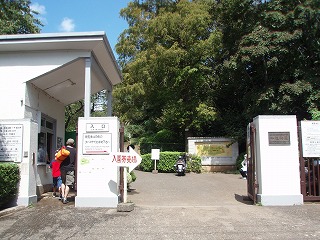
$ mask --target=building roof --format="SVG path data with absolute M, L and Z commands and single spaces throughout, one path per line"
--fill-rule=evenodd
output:
M 111 86 L 120 83 L 122 79 L 121 72 L 107 38 L 105 32 L 100 31 L 98 32 L 83 32 L 61 33 L 30 34 L 8 35 L 0 35 L 0 53 L 25 53 L 44 52 L 50 54 L 50 52 L 72 53 L 73 60 L 49 72 L 28 80 L 37 87 L 45 91 L 52 96 L 66 105 L 84 98 L 84 84 L 85 78 L 84 74 L 85 60 L 84 56 L 87 56 L 94 60 L 91 74 L 92 82 L 91 93 L 95 93 L 107 88 L 106 86 Z M 57 96 L 58 92 L 53 92 L 52 86 L 53 86 L 67 80 L 74 84 L 74 96 Z

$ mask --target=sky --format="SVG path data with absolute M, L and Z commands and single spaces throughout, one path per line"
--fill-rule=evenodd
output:
M 40 14 L 36 16 L 44 25 L 41 29 L 41 33 L 81 32 L 100 31 L 105 32 L 115 56 L 117 58 L 115 50 L 115 46 L 120 33 L 128 27 L 127 22 L 121 18 L 119 13 L 121 9 L 126 7 L 130 0 L 31 0 L 31 8 Z

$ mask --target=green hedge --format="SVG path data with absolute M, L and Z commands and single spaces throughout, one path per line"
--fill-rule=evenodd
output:
M 157 160 L 157 169 L 159 172 L 168 173 L 174 173 L 175 171 L 174 165 L 176 162 L 179 156 L 185 154 L 182 152 L 160 152 L 160 158 L 158 162 Z M 200 173 L 201 171 L 201 158 L 195 155 L 189 155 L 189 157 L 187 163 L 187 172 L 193 172 Z M 151 160 L 151 154 L 144 154 L 146 155 L 142 155 L 142 160 L 138 168 L 142 170 L 143 171 L 150 172 L 155 169 L 154 168 L 154 160 Z
M 0 206 L 2 206 L 8 203 L 17 196 L 18 192 L 18 184 L 20 180 L 20 174 L 19 167 L 17 164 L 11 163 L 0 163 Z

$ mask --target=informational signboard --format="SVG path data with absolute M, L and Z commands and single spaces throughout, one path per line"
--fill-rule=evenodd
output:
M 301 121 L 301 131 L 302 151 L 303 157 L 320 157 L 320 121 Z
M 21 124 L 0 124 L 0 161 L 12 161 L 19 162 L 22 160 L 22 156 L 23 134 L 23 125 Z
M 112 150 L 112 145 L 111 147 L 112 139 L 111 141 L 112 134 L 110 133 L 84 133 L 83 136 L 83 143 L 82 145 L 83 149 L 82 154 L 86 154 L 90 155 L 91 154 L 100 155 L 109 154 Z
M 221 142 L 215 141 L 217 142 L 196 142 L 195 144 L 196 154 L 201 157 L 202 161 L 202 165 L 230 165 L 234 164 L 233 155 L 232 143 L 228 141 L 227 142 L 225 141 Z

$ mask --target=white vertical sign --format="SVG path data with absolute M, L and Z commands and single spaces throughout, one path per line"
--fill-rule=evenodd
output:
M 154 160 L 154 172 L 157 172 L 156 167 L 156 161 L 160 159 L 160 149 L 152 149 L 151 152 L 151 159 Z
M 303 157 L 320 157 L 320 121 L 301 121 L 301 131 L 302 149 Z

